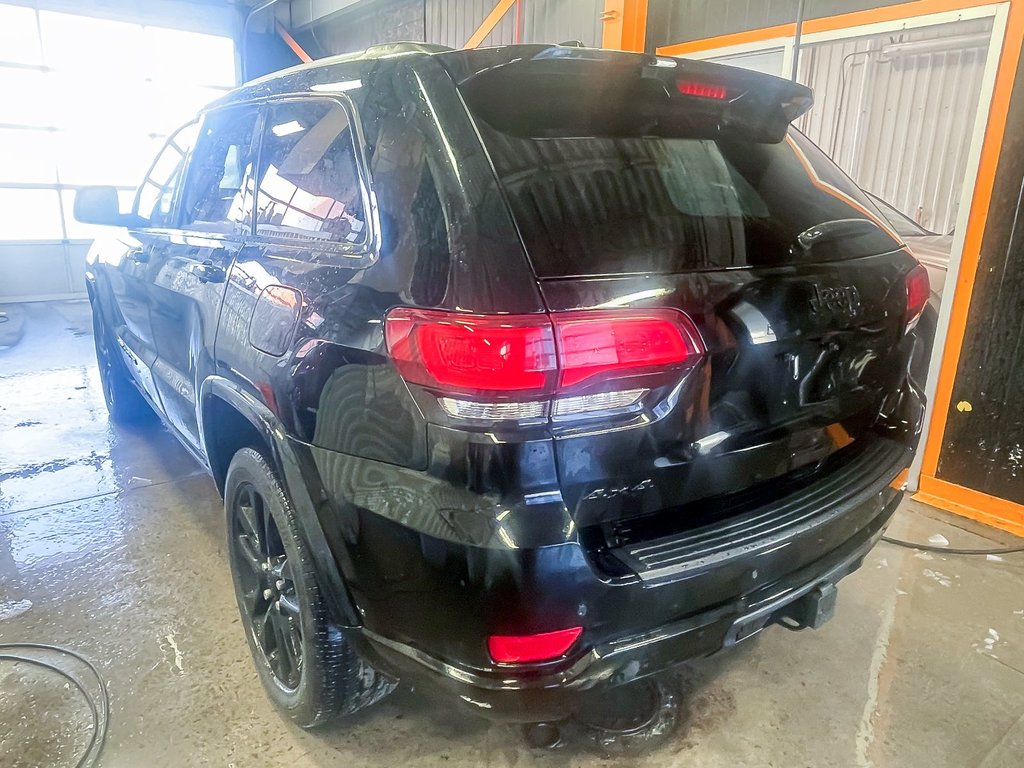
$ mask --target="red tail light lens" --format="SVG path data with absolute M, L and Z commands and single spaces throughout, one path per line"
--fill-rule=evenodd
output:
M 922 265 L 918 264 L 907 275 L 905 280 L 907 301 L 904 322 L 907 333 L 915 327 L 926 305 L 930 295 L 930 284 L 927 271 Z
M 439 396 L 439 404 L 452 417 L 477 420 L 572 418 L 591 413 L 635 410 L 650 384 L 650 376 L 677 370 L 705 349 L 689 316 L 671 309 L 587 311 L 515 316 L 479 315 L 400 307 L 388 313 L 385 323 L 386 346 L 404 380 L 428 388 Z
M 385 329 L 387 346 L 401 375 L 410 382 L 456 394 L 510 393 L 527 394 L 544 394 L 552 388 L 557 370 L 553 332 L 546 316 L 487 316 L 398 308 L 388 313 Z
M 553 316 L 559 352 L 560 387 L 565 389 L 596 378 L 621 378 L 641 371 L 678 365 L 704 350 L 690 319 L 681 313 L 670 310 L 641 313 L 583 312 Z
M 582 627 L 570 628 L 546 633 L 518 636 L 505 636 L 493 635 L 488 638 L 488 648 L 490 656 L 497 663 L 523 663 L 545 661 L 563 656 L 582 634 Z

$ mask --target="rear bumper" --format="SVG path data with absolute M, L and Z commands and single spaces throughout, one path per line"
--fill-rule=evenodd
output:
M 679 583 L 633 582 L 604 588 L 618 595 L 596 600 L 594 612 L 629 606 L 624 618 L 638 626 L 647 606 L 662 605 L 665 621 L 638 631 L 616 633 L 599 639 L 602 627 L 621 625 L 622 616 L 590 616 L 592 629 L 583 634 L 592 640 L 568 658 L 530 667 L 481 666 L 440 657 L 414 642 L 401 642 L 367 627 L 353 632 L 353 639 L 372 663 L 422 689 L 445 692 L 483 717 L 496 720 L 531 722 L 560 719 L 573 713 L 580 691 L 623 684 L 658 672 L 692 658 L 708 655 L 748 637 L 779 618 L 788 608 L 818 588 L 829 589 L 858 567 L 882 534 L 903 494 L 887 485 L 903 465 L 886 467 L 884 486 L 861 489 L 828 514 L 830 526 L 841 525 L 829 535 L 827 526 L 802 531 L 800 538 L 818 541 L 818 557 L 789 571 L 764 559 L 766 553 L 756 550 L 729 558 L 726 570 L 739 569 L 749 574 L 762 570 L 762 586 L 733 594 L 729 599 L 680 617 L 669 616 L 679 604 Z M 712 568 L 696 580 L 715 579 L 716 568 Z M 848 535 L 849 524 L 856 528 Z
M 814 563 L 761 590 L 731 602 L 640 634 L 621 637 L 593 648 L 566 668 L 510 675 L 508 670 L 468 670 L 442 661 L 424 652 L 364 630 L 360 633 L 361 645 L 373 661 L 405 680 L 448 692 L 488 719 L 522 722 L 535 722 L 562 719 L 573 712 L 579 692 L 599 686 L 615 686 L 650 675 L 692 658 L 708 655 L 735 643 L 734 627 L 743 625 L 746 637 L 773 622 L 786 607 L 818 587 L 834 584 L 857 569 L 881 536 L 902 495 L 897 493 L 880 511 L 870 525 L 845 544 Z

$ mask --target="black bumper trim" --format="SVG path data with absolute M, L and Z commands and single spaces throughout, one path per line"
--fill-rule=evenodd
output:
M 907 464 L 910 449 L 891 440 L 879 439 L 853 461 L 797 493 L 777 500 L 732 519 L 669 536 L 612 549 L 611 554 L 632 570 L 646 583 L 658 583 L 675 580 L 720 563 L 771 549 L 786 541 L 828 524 L 869 499 L 890 483 Z

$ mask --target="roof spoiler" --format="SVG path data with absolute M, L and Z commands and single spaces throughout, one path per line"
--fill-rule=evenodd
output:
M 522 45 L 441 53 L 438 57 L 455 81 L 472 111 L 500 130 L 535 137 L 595 135 L 721 138 L 729 136 L 766 143 L 776 143 L 782 140 L 790 123 L 808 110 L 812 103 L 812 91 L 803 85 L 772 76 L 714 63 L 670 57 L 569 46 Z

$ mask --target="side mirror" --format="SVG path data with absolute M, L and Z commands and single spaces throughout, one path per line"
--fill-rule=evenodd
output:
M 75 197 L 73 211 L 75 219 L 82 223 L 115 226 L 128 226 L 134 223 L 135 217 L 130 214 L 121 214 L 117 189 L 112 186 L 89 186 L 78 190 Z

